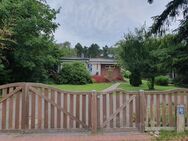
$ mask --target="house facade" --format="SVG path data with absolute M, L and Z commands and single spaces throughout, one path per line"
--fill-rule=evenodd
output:
M 121 69 L 118 65 L 116 60 L 114 59 L 95 58 L 62 58 L 61 60 L 62 64 L 65 63 L 77 62 L 81 62 L 85 64 L 87 68 L 91 75 L 92 76 L 99 76 L 103 77 L 108 80 L 111 81 L 123 80 L 123 78 L 121 74 Z

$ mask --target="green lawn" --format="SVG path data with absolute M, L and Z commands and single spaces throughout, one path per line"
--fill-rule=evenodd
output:
M 148 90 L 147 81 L 143 80 L 142 82 L 144 83 L 142 85 L 138 87 L 134 87 L 130 85 L 128 81 L 124 83 L 120 83 L 122 84 L 118 87 L 120 88 L 128 91 L 133 91 L 144 90 Z M 172 86 L 174 85 L 165 86 L 161 86 L 155 85 L 155 90 L 159 91 L 168 90 L 176 89 L 178 87 Z
M 178 133 L 175 131 L 160 131 L 160 135 L 158 139 L 157 137 L 154 141 L 164 141 L 175 140 L 173 141 L 178 140 L 182 140 L 188 137 L 188 131 L 186 131 L 182 133 Z
M 93 91 L 91 90 L 101 91 L 111 86 L 114 83 L 92 83 L 94 84 L 78 85 L 51 85 L 54 87 L 67 91 Z M 134 87 L 129 84 L 129 82 L 122 82 L 118 88 L 125 89 L 123 90 L 130 91 L 147 90 L 148 90 L 147 83 L 147 81 L 143 80 L 143 84 L 139 87 Z M 167 86 L 159 86 L 155 85 L 155 90 L 161 91 L 166 90 L 170 90 L 178 88 L 174 86 L 173 85 Z
M 113 83 L 92 83 L 94 84 L 79 85 L 51 85 L 53 86 L 60 89 L 67 91 L 93 91 L 91 90 L 101 91 L 111 86 Z

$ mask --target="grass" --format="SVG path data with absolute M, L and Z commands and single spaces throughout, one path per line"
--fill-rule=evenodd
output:
M 173 141 L 177 140 L 182 139 L 186 137 L 188 137 L 188 131 L 182 132 L 183 133 L 178 133 L 175 131 L 160 131 L 160 136 L 154 140 L 157 141 L 162 141 L 175 140 Z
M 132 91 L 145 90 L 147 91 L 148 90 L 147 81 L 145 80 L 141 81 L 144 83 L 138 87 L 134 87 L 130 85 L 128 81 L 124 83 L 121 83 L 119 87 L 120 88 L 128 91 Z M 173 85 L 165 86 L 161 86 L 155 85 L 155 90 L 159 91 L 170 90 L 178 88 Z
M 91 90 L 101 91 L 111 86 L 113 83 L 92 83 L 94 84 L 79 85 L 51 85 L 54 87 L 67 91 L 93 91 Z
M 60 89 L 67 91 L 93 91 L 91 90 L 101 91 L 111 86 L 114 83 L 92 83 L 94 84 L 78 85 L 51 85 L 53 86 Z M 129 82 L 125 82 L 121 83 L 119 87 L 117 87 L 123 89 L 127 91 L 132 91 L 145 90 L 147 91 L 148 89 L 147 82 L 146 80 L 142 80 L 143 84 L 142 85 L 138 87 L 134 87 L 129 84 Z M 165 86 L 161 86 L 155 85 L 155 90 L 160 91 L 176 89 L 178 87 L 172 86 L 174 85 Z

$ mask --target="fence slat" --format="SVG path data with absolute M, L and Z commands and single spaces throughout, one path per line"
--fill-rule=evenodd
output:
M 126 114 L 127 108 L 124 108 L 123 113 L 123 127 L 126 127 L 127 126 L 126 122 L 127 118 L 126 120 Z M 123 94 L 123 103 L 127 101 L 126 96 L 126 94 Z
M 92 94 L 88 95 L 88 102 L 89 100 L 88 105 L 88 110 L 89 108 L 88 115 L 89 113 L 88 117 L 89 127 L 91 127 L 91 109 L 92 105 L 91 107 L 92 101 L 91 103 L 92 99 L 92 95 L 90 95 Z
M 99 108 L 100 106 L 99 112 L 100 110 L 100 121 L 99 119 L 100 123 L 100 128 L 103 122 L 103 115 L 104 117 L 103 112 L 103 95 L 100 95 L 100 104 Z
M 130 102 L 129 111 L 129 119 L 130 127 L 134 126 L 133 125 L 133 101 Z M 133 95 L 129 95 L 129 98 L 133 97 L 131 96 Z
M 50 116 L 51 115 L 50 120 L 51 122 L 50 121 L 51 125 L 51 128 L 54 128 L 55 112 L 55 108 L 51 103 L 51 112 Z M 54 103 L 55 101 L 55 94 L 53 90 L 51 90 L 51 99 Z
M 97 114 L 96 116 L 97 112 L 97 96 L 96 91 L 93 91 L 92 94 L 92 111 L 91 109 L 92 114 L 91 119 L 92 117 L 92 132 L 95 133 L 97 132 Z
M 109 110 L 110 115 L 112 115 L 114 110 L 113 106 L 114 107 L 113 97 L 115 96 L 112 94 L 110 94 L 109 97 L 109 102 L 110 102 L 109 106 L 111 106 L 109 108 L 110 112 Z M 110 128 L 113 128 L 114 126 L 114 119 L 110 121 Z
M 2 129 L 5 129 L 6 127 L 6 117 L 7 119 L 6 115 L 7 109 L 6 111 L 7 107 L 7 103 L 6 105 L 7 101 L 6 99 L 4 102 L 3 100 L 2 107 Z M 7 89 L 3 89 L 2 92 L 2 97 L 5 97 L 7 93 Z
M 174 102 L 175 112 L 176 114 L 177 102 L 178 104 L 178 99 L 177 95 L 174 95 Z M 176 121 L 175 123 L 176 119 L 176 116 L 174 116 L 174 126 L 176 126 Z
M 119 107 L 120 109 L 120 94 L 118 93 L 116 93 L 116 111 Z M 121 112 L 117 114 L 116 119 L 116 127 L 119 128 L 120 126 L 120 114 Z
M 21 117 L 21 129 L 26 129 L 26 116 L 25 116 L 27 113 L 27 109 L 26 96 L 28 93 L 28 85 L 27 84 L 23 84 L 22 87 L 22 94 L 21 92 L 22 98 L 22 102 Z
M 160 95 L 157 95 L 157 107 L 156 105 L 157 111 L 157 127 L 160 127 L 160 107 L 161 109 L 160 104 Z
M 140 118 L 140 108 L 139 110 L 140 101 L 139 96 L 136 96 L 136 127 L 139 128 L 139 126 L 140 120 L 139 122 Z
M 162 113 L 162 117 L 163 127 L 166 127 L 166 95 L 163 95 L 163 100 Z
M 39 95 L 38 97 L 38 128 L 41 129 L 42 127 L 42 99 Z M 43 95 L 44 93 L 44 89 L 41 88 L 40 90 Z
M 100 127 L 100 116 L 101 116 L 101 113 L 100 113 L 100 97 L 99 96 L 97 96 L 97 113 L 96 114 L 97 114 L 97 118 L 98 120 L 97 120 L 97 128 L 99 128 Z M 83 118 L 83 121 L 84 121 L 84 118 Z M 84 100 L 84 99 L 83 99 Z M 83 101 L 84 102 L 84 101 Z M 84 104 L 84 103 L 83 103 Z
M 61 126 L 60 127 L 61 124 L 61 112 L 58 108 L 57 111 L 57 126 L 55 127 L 60 128 Z M 61 105 L 61 93 L 57 92 L 57 104 L 60 105 Z
M 108 97 L 110 97 L 108 93 L 106 96 L 106 118 L 108 119 L 110 116 L 110 98 Z M 111 127 L 110 126 L 109 122 L 107 125 L 107 128 Z
M 106 105 L 106 95 L 103 95 L 103 122 L 106 121 L 107 117 L 106 119 L 107 115 L 106 108 L 107 110 Z M 102 127 L 102 124 L 101 125 Z
M 73 113 L 73 105 L 74 107 L 73 99 L 73 95 L 70 95 L 70 113 L 74 114 Z M 74 120 L 70 119 L 70 128 L 73 128 L 73 121 Z
M 82 97 L 82 120 L 85 124 L 86 122 L 86 96 L 84 94 Z M 98 99 L 98 103 L 99 105 L 99 101 Z
M 80 96 L 78 94 L 76 97 L 76 117 L 79 118 L 80 116 Z M 79 124 L 80 123 L 76 122 L 76 128 L 79 128 Z
M 27 83 L 24 88 L 25 96 L 25 111 L 24 109 L 25 113 L 23 113 L 25 125 L 24 126 L 25 129 L 28 129 L 29 127 L 29 87 L 30 87 Z
M 120 128 L 124 127 L 123 126 L 123 109 L 120 113 L 120 123 L 119 121 L 120 125 Z M 120 102 L 120 106 L 119 107 L 123 105 L 123 97 L 122 93 L 120 93 L 120 97 L 119 98 Z
M 149 109 L 149 105 L 148 98 L 149 100 L 149 95 L 145 95 L 146 103 L 146 108 L 145 106 L 146 110 L 145 108 L 146 113 L 146 117 L 144 118 L 146 118 L 145 123 L 145 127 L 149 127 L 149 120 L 150 114 Z M 139 101 L 140 103 L 140 100 Z
M 20 116 L 19 118 L 20 113 L 19 115 L 20 111 L 20 93 L 17 93 L 16 96 L 16 106 L 15 119 L 15 129 L 19 129 L 19 120 Z
M 13 126 L 12 122 L 13 124 L 13 97 L 10 97 L 9 100 L 9 129 L 12 129 L 12 124 Z M 13 87 L 12 87 L 10 88 L 9 89 L 9 93 L 13 91 Z
M 45 99 L 44 104 L 44 128 L 47 129 L 48 127 L 48 103 Z M 47 97 L 49 97 L 48 90 L 48 89 L 43 90 L 45 91 L 44 95 Z
M 115 94 L 110 94 L 110 115 L 111 115 L 116 112 L 116 94 L 114 95 Z M 112 126 L 114 128 L 116 128 L 116 117 L 112 120 L 110 121 L 113 121 Z M 111 110 L 111 108 L 112 108 L 112 109 Z
M 125 109 L 126 109 L 126 127 L 130 127 L 130 118 L 129 114 L 130 112 L 129 111 L 130 107 L 129 109 L 130 105 L 129 103 Z M 126 96 L 126 100 L 129 100 L 129 95 L 128 94 L 124 95 Z
M 150 117 L 150 121 L 151 127 L 154 127 L 154 112 L 153 114 L 154 111 L 153 110 L 154 100 L 154 96 L 152 95 L 150 95 L 150 115 L 151 113 Z
M 36 100 L 35 96 L 36 98 L 35 94 L 31 93 L 31 99 L 32 97 L 31 101 L 32 99 L 31 108 L 32 108 L 31 113 L 31 129 L 34 129 L 35 127 L 35 110 Z
M 169 126 L 172 127 L 173 127 L 173 120 L 172 107 L 173 106 L 172 103 L 172 95 L 169 95 L 168 98 L 168 102 L 169 116 Z
M 145 126 L 144 122 L 145 116 L 145 110 L 146 106 L 145 108 L 146 104 L 145 106 L 146 103 L 144 91 L 140 90 L 139 92 L 140 102 L 140 107 L 139 105 L 140 109 L 140 128 L 139 128 L 141 132 L 144 132 L 145 130 Z
M 67 105 L 67 100 L 68 98 L 67 98 L 67 94 L 66 93 L 64 93 L 64 100 L 63 103 L 64 104 L 63 106 L 65 111 L 67 111 L 67 107 L 68 105 Z M 63 121 L 63 125 L 65 129 L 67 128 L 67 115 L 64 113 L 63 117 L 64 116 L 64 121 Z M 77 99 L 78 100 L 78 99 Z M 78 101 L 77 101 L 78 102 Z M 79 107 L 78 108 L 79 108 Z M 78 125 L 79 125 L 79 124 Z

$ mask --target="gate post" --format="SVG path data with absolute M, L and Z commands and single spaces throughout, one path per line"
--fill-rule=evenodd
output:
M 91 126 L 92 130 L 92 133 L 96 133 L 97 131 L 97 95 L 96 90 L 93 90 L 92 93 L 91 108 L 91 124 L 92 128 Z
M 139 122 L 140 120 L 139 128 L 141 132 L 144 132 L 145 130 L 145 114 L 146 110 L 144 109 L 146 108 L 145 105 L 146 107 L 145 103 L 145 99 L 144 90 L 140 90 L 139 93 L 139 95 L 140 99 L 139 97 L 140 103 L 139 101 L 140 106 L 139 104 L 140 110 L 140 118 Z

